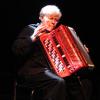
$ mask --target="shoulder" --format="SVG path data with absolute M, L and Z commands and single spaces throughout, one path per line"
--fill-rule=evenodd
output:
M 73 27 L 66 25 L 61 24 L 64 26 L 68 29 L 70 29 L 68 30 L 74 33 L 76 33 L 75 29 Z
M 74 31 L 74 28 L 69 26 L 67 26 L 68 28 L 69 29 L 73 31 Z
M 74 28 L 70 26 L 62 24 L 64 26 L 70 30 L 74 30 Z
M 73 27 L 67 26 L 70 31 L 76 33 L 75 29 Z
M 32 33 L 35 29 L 39 24 L 40 23 L 35 23 L 37 24 L 30 24 L 25 26 L 21 31 L 22 32 L 24 32 L 27 31 L 25 32 L 29 31 L 27 32 L 32 31 Z
M 66 26 L 70 31 L 71 33 L 76 34 L 76 32 L 74 28 L 70 26 Z
M 34 29 L 40 24 L 38 23 L 34 24 L 29 24 L 28 27 Z
M 38 26 L 38 22 L 37 24 L 30 24 L 25 26 L 20 32 L 18 36 L 20 37 L 27 36 L 31 35 L 34 31 L 34 29 Z

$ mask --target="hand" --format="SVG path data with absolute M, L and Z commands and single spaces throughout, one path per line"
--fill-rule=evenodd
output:
M 35 29 L 34 34 L 34 36 L 39 36 L 43 34 L 43 33 L 46 29 L 46 25 L 42 24 L 41 24 Z
M 89 54 L 89 48 L 87 48 L 87 47 L 84 43 L 84 47 Z
M 37 37 L 38 37 L 43 34 L 46 29 L 46 26 L 42 24 L 40 24 L 34 31 L 34 32 L 31 36 L 32 41 L 35 41 Z

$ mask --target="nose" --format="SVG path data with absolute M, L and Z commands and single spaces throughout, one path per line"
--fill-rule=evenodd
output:
M 52 24 L 54 24 L 54 25 L 58 23 L 58 21 L 54 19 L 53 21 L 52 19 Z

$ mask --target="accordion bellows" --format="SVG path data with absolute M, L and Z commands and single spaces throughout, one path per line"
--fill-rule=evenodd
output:
M 43 46 L 46 53 L 48 59 L 50 63 L 52 68 L 58 76 L 63 77 L 69 76 L 74 73 L 81 69 L 82 68 L 92 66 L 90 67 L 94 67 L 94 65 L 88 53 L 84 47 L 82 43 L 76 34 L 74 30 L 70 30 L 68 27 L 61 24 L 61 25 L 49 33 L 47 35 L 47 33 L 40 36 L 40 40 Z

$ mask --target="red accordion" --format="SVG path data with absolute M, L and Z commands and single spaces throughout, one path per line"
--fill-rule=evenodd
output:
M 87 52 L 83 45 L 73 30 L 73 33 L 67 26 L 61 25 L 59 27 L 47 34 L 47 33 L 40 36 L 40 40 L 44 48 L 44 50 L 45 50 L 49 60 L 51 64 L 52 70 L 53 68 L 55 72 L 58 76 L 63 77 L 69 76 L 77 71 L 82 68 L 91 66 L 94 67 L 94 65 L 90 58 L 90 57 Z

